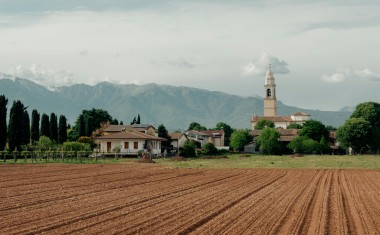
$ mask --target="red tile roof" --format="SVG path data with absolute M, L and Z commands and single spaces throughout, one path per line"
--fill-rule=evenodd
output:
M 171 132 L 173 133 L 169 133 L 169 135 L 171 138 L 171 140 L 176 140 L 180 139 L 183 135 L 183 133 L 179 132 Z
M 93 139 L 145 139 L 150 140 L 165 141 L 166 139 L 150 135 L 136 131 L 123 131 L 112 134 L 103 136 L 96 137 Z
M 262 119 L 267 120 L 269 120 L 275 122 L 292 122 L 291 116 L 273 116 L 269 117 L 259 116 L 254 116 L 251 121 L 252 122 L 257 122 Z
M 304 112 L 298 112 L 291 115 L 294 116 L 309 116 L 311 115 Z

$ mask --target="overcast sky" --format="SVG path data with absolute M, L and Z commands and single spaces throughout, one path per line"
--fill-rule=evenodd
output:
M 26 78 L 51 88 L 58 86 L 84 83 L 92 85 L 102 81 L 124 84 L 132 83 L 139 84 L 154 83 L 194 87 L 244 96 L 264 96 L 264 74 L 270 62 L 277 82 L 277 98 L 288 105 L 321 110 L 338 110 L 344 106 L 354 106 L 361 102 L 370 101 L 380 102 L 380 1 L 376 0 L 229 0 L 209 1 L 171 0 L 9 0 L 0 0 L 0 72 Z

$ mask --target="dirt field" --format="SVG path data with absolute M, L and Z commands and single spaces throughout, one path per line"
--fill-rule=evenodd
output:
M 46 164 L 44 165 L 0 165 L 0 234 L 34 234 L 38 233 L 53 234 L 195 234 L 368 234 L 380 234 L 380 171 L 344 170 L 298 170 L 232 169 L 213 170 L 209 169 L 167 169 L 154 164 L 102 165 L 60 165 Z

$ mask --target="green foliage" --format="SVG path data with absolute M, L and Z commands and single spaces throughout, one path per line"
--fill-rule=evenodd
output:
M 196 154 L 195 150 L 196 146 L 193 141 L 187 140 L 184 144 L 184 146 L 180 148 L 179 147 L 179 152 L 180 156 L 187 157 L 192 157 L 196 156 Z
M 169 135 L 167 130 L 163 124 L 162 124 L 157 127 L 158 137 L 165 138 L 166 140 L 167 141 L 163 141 L 161 145 L 161 152 L 164 152 L 166 148 L 167 149 L 171 147 L 171 137 Z
M 60 115 L 59 120 L 58 137 L 58 143 L 61 144 L 67 141 L 67 120 L 65 116 L 64 115 Z
M 345 148 L 350 147 L 357 153 L 361 153 L 369 149 L 369 143 L 371 143 L 373 136 L 373 132 L 372 127 L 369 121 L 367 121 L 363 118 L 352 118 L 347 120 L 344 125 L 337 129 L 337 139 L 341 146 Z
M 63 149 L 66 151 L 90 151 L 91 149 L 90 145 L 86 143 L 72 142 L 64 142 L 63 145 Z
M 24 131 L 23 127 L 24 121 L 24 112 L 25 108 L 21 101 L 17 100 L 18 101 L 14 101 L 10 111 L 9 125 L 8 130 L 8 139 L 9 147 L 10 151 L 14 151 L 15 149 L 19 150 L 24 140 Z
M 101 127 L 101 124 L 109 122 L 111 123 L 114 121 L 107 111 L 100 109 L 96 109 L 94 108 L 90 110 L 83 110 L 81 114 L 78 117 L 75 124 L 70 130 L 67 138 L 73 141 L 77 140 L 80 136 L 89 136 L 93 133 L 92 132 Z
M 311 120 L 309 120 L 304 123 L 302 128 L 299 134 L 301 136 L 305 136 L 309 138 L 319 142 L 323 136 L 326 138 L 330 137 L 328 136 L 328 132 L 325 126 L 319 121 Z
M 286 129 L 302 129 L 302 125 L 295 123 L 290 123 L 292 124 L 288 125 Z
M 280 134 L 276 129 L 267 127 L 262 131 L 257 140 L 257 143 L 259 146 L 260 151 L 266 154 L 280 154 L 281 152 L 280 135 Z
M 56 117 L 55 113 L 51 113 L 50 118 L 50 134 L 51 140 L 55 143 L 59 142 L 58 141 L 58 130 L 57 115 Z
M 207 128 L 203 126 L 202 127 L 199 123 L 195 122 L 191 122 L 193 123 L 190 123 L 188 130 L 207 130 Z
M 85 118 L 83 114 L 81 114 L 78 118 L 77 123 L 78 135 L 81 136 L 87 136 L 86 129 L 86 123 Z
M 216 126 L 215 130 L 224 130 L 224 146 L 229 146 L 230 142 L 230 138 L 232 133 L 233 133 L 233 129 L 228 124 L 221 122 L 220 122 L 216 124 Z
M 316 141 L 312 139 L 307 139 L 305 140 L 304 140 L 302 144 L 303 144 L 303 146 L 304 152 L 312 154 L 311 153 L 321 152 L 320 151 L 320 144 Z
M 274 122 L 270 120 L 262 119 L 260 119 L 256 124 L 254 127 L 254 129 L 258 130 L 262 130 L 267 127 L 270 128 L 274 128 L 275 126 Z
M 39 130 L 40 114 L 36 111 L 38 110 L 33 110 L 32 113 L 31 130 L 31 140 L 32 144 L 39 140 L 40 134 L 39 136 L 40 128 Z
M 212 143 L 206 143 L 203 148 L 203 150 L 202 148 L 203 154 L 208 155 L 212 155 L 217 153 L 218 151 L 214 144 Z
M 296 153 L 302 153 L 304 150 L 303 142 L 309 138 L 305 136 L 296 136 L 287 146 L 288 148 L 293 150 Z
M 29 144 L 30 142 L 30 120 L 28 112 L 25 110 L 24 109 L 23 118 L 23 140 L 22 144 L 25 145 Z
M 230 147 L 235 150 L 237 151 L 241 151 L 243 150 L 245 145 L 252 141 L 252 137 L 249 132 L 250 131 L 244 130 L 235 130 L 231 135 L 230 143 Z
M 45 114 L 42 114 L 41 119 L 41 125 L 40 136 L 45 136 L 50 138 L 50 125 L 49 116 Z
M 320 147 L 321 154 L 322 153 L 326 153 L 330 152 L 330 145 L 329 143 L 323 135 L 319 143 Z
M 91 149 L 94 149 L 96 147 L 96 143 L 95 142 L 92 138 L 85 136 L 81 136 L 78 140 L 77 142 L 87 144 L 89 145 Z
M 54 144 L 49 137 L 45 136 L 41 136 L 39 139 L 38 143 L 37 141 L 37 146 L 40 151 L 46 151 L 51 149 L 54 148 Z
M 8 99 L 3 95 L 1 95 L 0 98 L 0 151 L 4 150 L 6 145 L 7 139 L 7 122 L 6 124 L 7 109 Z

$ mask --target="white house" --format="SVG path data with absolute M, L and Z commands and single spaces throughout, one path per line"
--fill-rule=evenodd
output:
M 166 139 L 147 134 L 134 130 L 129 131 L 125 130 L 113 133 L 109 133 L 105 135 L 98 136 L 93 138 L 99 146 L 101 152 L 110 153 L 116 148 L 120 148 L 120 153 L 124 155 L 137 155 L 139 151 L 147 151 L 153 154 L 157 155 L 161 155 L 161 142 L 166 140 Z
M 178 132 L 173 132 L 169 133 L 169 135 L 171 138 L 171 145 L 175 148 L 177 149 L 184 146 L 184 144 L 188 138 L 184 133 Z
M 213 143 L 215 147 L 223 147 L 224 145 L 224 130 L 189 130 L 185 132 L 185 133 L 189 139 L 192 139 L 197 141 L 200 142 L 202 147 L 207 143 Z

